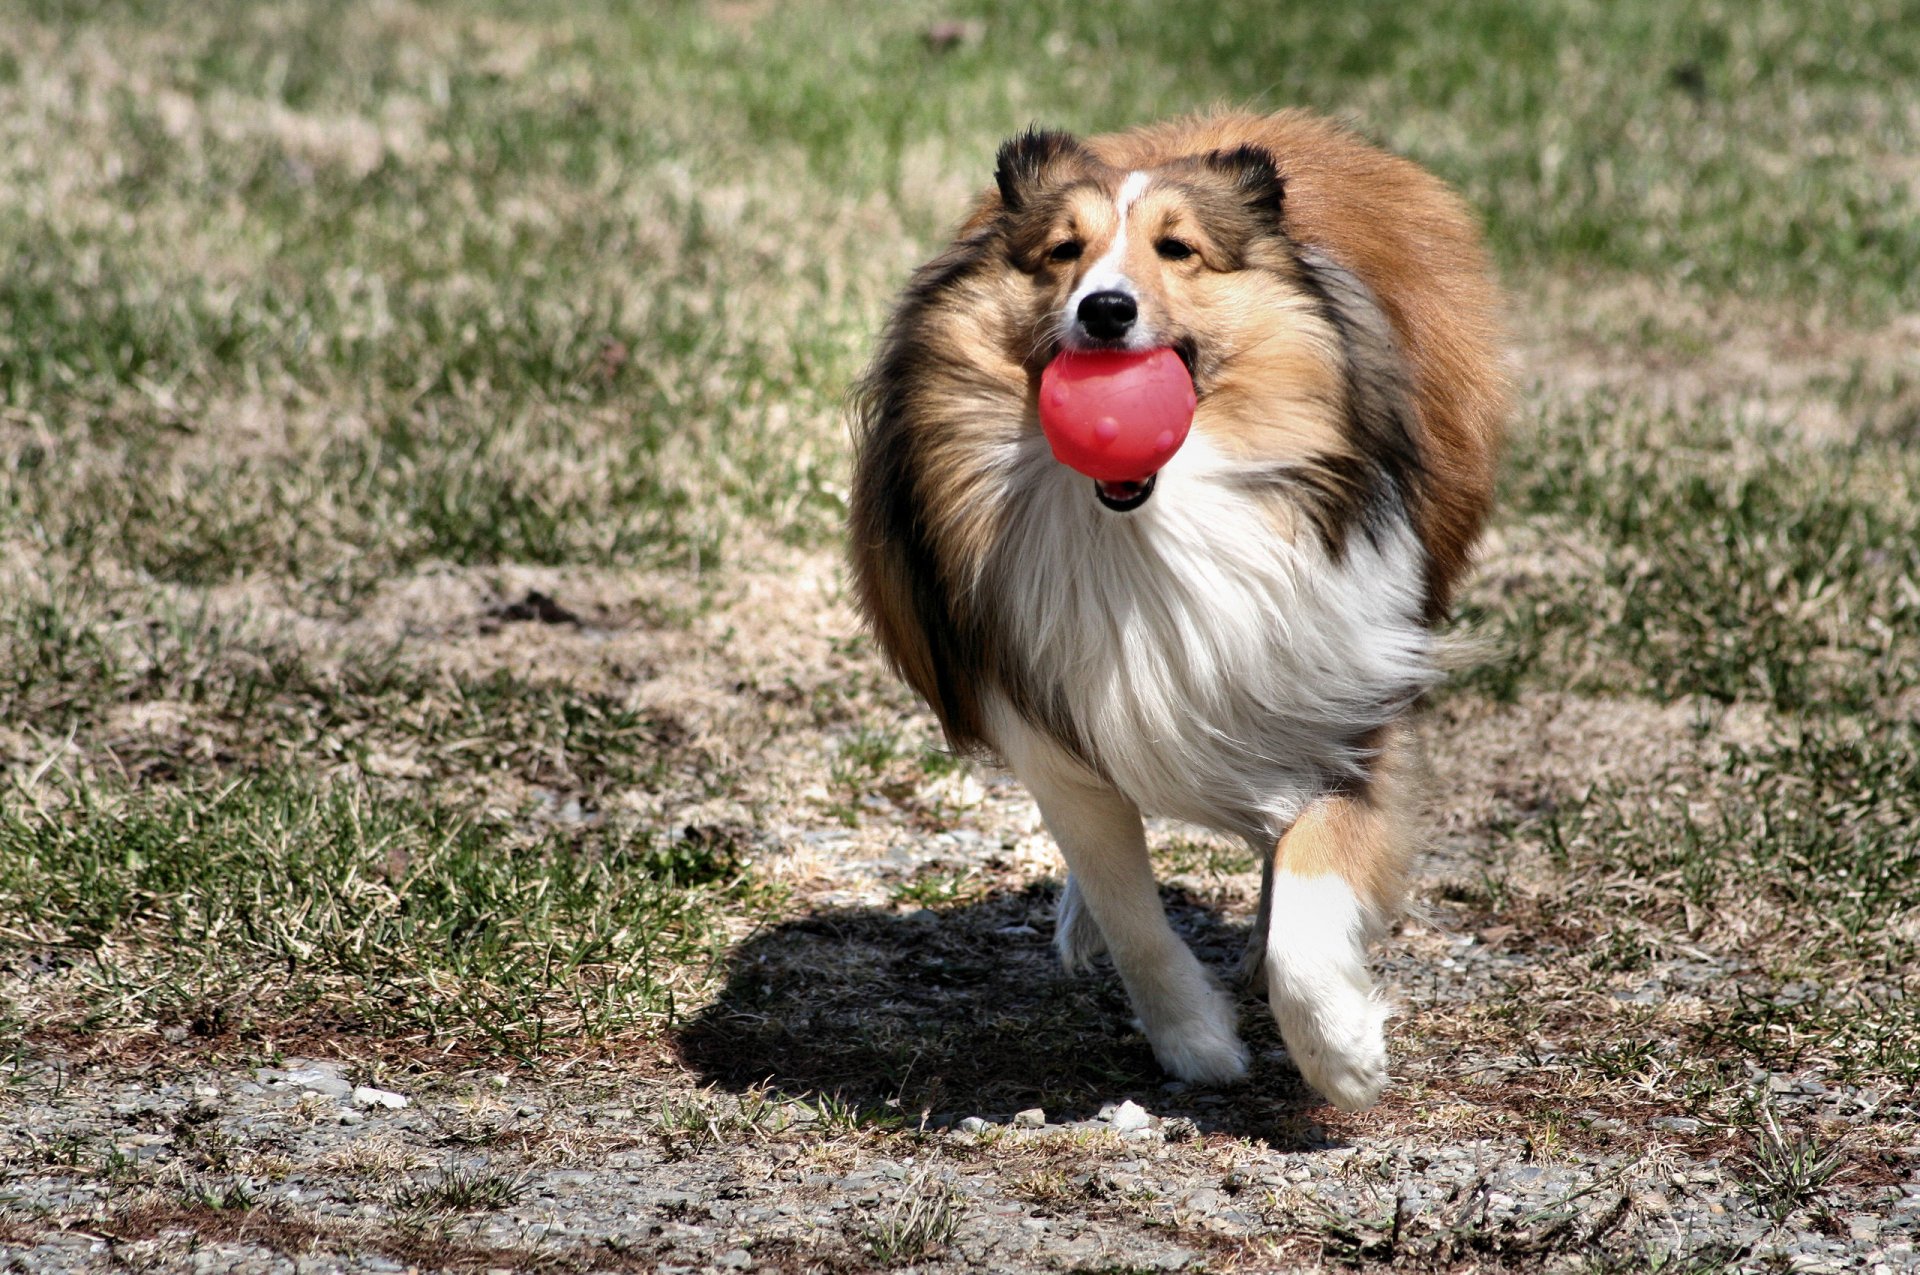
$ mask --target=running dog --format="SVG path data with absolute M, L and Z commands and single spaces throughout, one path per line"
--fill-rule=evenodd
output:
M 1428 172 L 1308 113 L 1206 115 L 1083 140 L 1037 129 L 1012 139 L 953 243 L 911 277 L 859 392 L 849 539 L 858 600 L 884 653 L 933 709 L 954 748 L 1001 760 L 1028 786 L 1069 867 L 1054 941 L 1069 969 L 1109 952 L 1160 1064 L 1183 1081 L 1224 1084 L 1247 1072 L 1233 1003 L 1168 924 L 1149 861 L 1142 816 L 1183 819 L 1245 839 L 1263 863 L 1263 896 L 1243 972 L 1267 997 L 1291 1056 L 1308 1082 L 1341 1108 L 1370 1106 L 1386 1084 L 1385 1008 L 1368 971 L 1365 944 L 1397 915 L 1413 847 L 1407 717 L 1440 676 L 1436 633 L 1489 508 L 1508 395 L 1497 334 L 1500 298 L 1464 203 Z M 1060 351 L 1165 349 L 1184 360 L 1198 398 L 1190 437 L 1160 472 L 1140 482 L 1096 482 L 1055 461 L 1036 419 L 1040 373 Z

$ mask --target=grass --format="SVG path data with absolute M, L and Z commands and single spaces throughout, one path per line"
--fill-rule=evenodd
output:
M 875 1261 L 884 1268 L 910 1265 L 941 1254 L 955 1236 L 964 1217 L 964 1205 L 952 1190 L 922 1174 L 909 1184 L 892 1206 L 864 1232 L 865 1246 Z
M 1709 767 L 1687 762 L 1642 784 L 1597 789 L 1509 833 L 1516 851 L 1543 844 L 1557 869 L 1544 887 L 1505 904 L 1506 915 L 1554 914 L 1559 925 L 1593 943 L 1579 962 L 1602 984 L 1647 976 L 1684 951 L 1745 972 L 1714 1012 L 1677 1033 L 1598 1041 L 1579 1055 L 1591 1071 L 1620 1081 L 1644 1074 L 1655 1062 L 1680 1075 L 1711 1076 L 1715 1057 L 1733 1057 L 1782 1073 L 1816 1062 L 1829 1077 L 1910 1088 L 1920 1077 L 1920 1019 L 1915 1018 L 1914 937 L 1902 924 L 1920 905 L 1920 868 L 1911 852 L 1912 829 L 1920 815 L 1920 739 L 1910 727 L 1889 726 L 1872 733 L 1815 723 L 1789 740 L 1761 748 L 1726 747 Z
M 429 1183 L 404 1185 L 393 1191 L 392 1202 L 395 1209 L 418 1214 L 444 1212 L 461 1213 L 509 1208 L 526 1194 L 528 1184 L 520 1178 L 500 1173 L 451 1167 L 443 1171 Z
M 1764 1112 L 1754 1152 L 1742 1162 L 1749 1192 L 1761 1209 L 1779 1225 L 1797 1209 L 1817 1201 L 1832 1180 L 1848 1163 L 1844 1146 L 1823 1146 L 1811 1139 L 1784 1133 L 1771 1112 Z
M 649 1031 L 673 1019 L 679 999 L 698 999 L 700 970 L 710 971 L 726 940 L 716 909 L 751 904 L 763 889 L 745 878 L 724 847 L 657 844 L 641 836 L 520 831 L 507 824 L 374 794 L 345 784 L 324 787 L 276 774 L 207 791 L 185 788 L 128 797 L 77 791 L 69 808 L 0 814 L 0 891 L 18 951 L 40 953 L 43 986 L 30 986 L 15 1012 L 36 1014 L 41 1029 L 181 1025 L 194 1035 L 262 1042 L 317 1022 L 367 1035 L 437 1046 L 469 1044 L 519 1057 L 536 1056 L 553 1040 L 608 1039 Z
M 1396 1030 L 1409 1121 L 1448 1136 L 1458 1112 L 1553 1159 L 1662 1154 L 1656 1116 L 1697 1121 L 1674 1141 L 1737 1172 L 1753 1216 L 1791 1228 L 1866 1190 L 1834 1157 L 1911 1144 L 1920 1061 L 1913 828 L 1920 823 L 1920 381 L 1911 369 L 1920 136 L 1900 87 L 1920 79 L 1913 0 L 1832 4 L 1471 0 L 1431 11 L 1367 0 L 1341 6 L 947 3 L 406 4 L 33 0 L 0 25 L 0 1035 L 9 1054 L 110 1044 L 268 1058 L 291 1043 L 562 1070 L 591 1055 L 646 1058 L 670 1076 L 647 1135 L 687 1159 L 805 1136 L 826 1150 L 913 1138 L 935 1115 L 1088 1108 L 1158 1075 L 1113 982 L 1057 975 L 1046 947 L 1054 857 L 1024 800 L 929 745 L 935 730 L 856 631 L 837 563 L 847 477 L 843 403 L 894 292 L 987 181 L 997 141 L 1031 121 L 1091 132 L 1220 102 L 1327 109 L 1453 181 L 1483 217 L 1512 305 L 1523 393 L 1484 569 L 1465 592 L 1462 630 L 1491 654 L 1436 698 L 1435 921 L 1511 958 L 1485 986 L 1446 983 L 1436 944 L 1393 949 L 1436 988 Z M 1447 1217 L 1288 1215 L 1324 1260 L 1518 1266 L 1593 1248 L 1591 1269 L 1734 1270 L 1753 1253 L 1611 1226 L 1610 1214 L 1501 1219 L 1468 1194 Z M 1177 922 L 1215 966 L 1231 962 L 1252 897 L 1245 856 L 1175 829 L 1155 831 Z M 839 1234 L 831 1259 L 858 1270 L 962 1251 L 965 1191 L 918 1179 L 873 1230 Z M 1305 1097 L 1268 1078 L 1218 1109 L 1176 1158 L 1320 1145 Z M 254 1203 L 212 1127 L 197 1136 L 204 1185 L 166 1205 L 212 1235 L 286 1229 L 291 1212 Z M 978 1150 L 1028 1202 L 1121 1209 L 1072 1185 L 1107 1152 L 1036 1165 L 1012 1136 Z M 1840 1132 L 1773 1113 L 1770 1083 L 1804 1080 L 1884 1099 Z M 418 1216 L 505 1207 L 524 1180 L 488 1169 L 413 1188 Z M 92 1143 L 45 1141 L 23 1163 L 92 1162 Z M 1636 1113 L 1638 1134 L 1609 1133 L 1593 1111 Z
M 1531 681 L 1670 699 L 1699 695 L 1724 703 L 1754 701 L 1792 715 L 1885 710 L 1920 684 L 1920 596 L 1911 585 L 1920 570 L 1920 471 L 1910 446 L 1868 433 L 1847 444 L 1808 447 L 1782 429 L 1733 419 L 1712 408 L 1678 412 L 1599 398 L 1522 436 L 1509 471 L 1508 505 L 1520 516 L 1574 539 L 1585 549 L 1550 579 L 1469 610 L 1469 618 L 1499 634 L 1516 658 L 1480 672 L 1468 685 L 1509 699 Z

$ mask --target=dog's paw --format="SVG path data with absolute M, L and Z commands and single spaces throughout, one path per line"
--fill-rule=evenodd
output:
M 1292 1060 L 1308 1084 L 1338 1107 L 1353 1112 L 1375 1104 L 1389 1080 L 1384 1032 L 1387 1009 L 1369 989 L 1350 984 L 1307 1000 L 1275 994 L 1271 1006 Z
M 1387 1009 L 1374 992 L 1365 957 L 1366 918 L 1352 890 L 1336 875 L 1300 878 L 1284 872 L 1277 877 L 1265 946 L 1264 982 L 1270 1006 L 1293 1061 L 1309 1084 L 1340 1108 L 1357 1111 L 1375 1102 L 1388 1080 L 1384 1032 Z
M 1166 1021 L 1142 1023 L 1157 1060 L 1164 1069 L 1178 1079 L 1192 1084 L 1225 1085 L 1243 1079 L 1249 1068 L 1249 1054 L 1238 1038 L 1236 1017 L 1231 999 L 1218 989 L 1209 987 L 1192 1014 Z
M 1108 952 L 1107 942 L 1086 904 L 1075 878 L 1070 873 L 1057 905 L 1054 946 L 1064 968 L 1071 973 L 1089 970 L 1096 959 Z

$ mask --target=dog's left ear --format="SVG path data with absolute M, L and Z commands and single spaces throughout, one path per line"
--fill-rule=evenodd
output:
M 1202 160 L 1207 167 L 1231 179 L 1235 190 L 1250 209 L 1277 218 L 1281 212 L 1284 199 L 1284 183 L 1272 154 L 1263 148 L 1252 145 L 1243 145 L 1235 148 L 1210 152 Z
M 1065 132 L 1042 130 L 1035 126 L 1002 144 L 997 155 L 996 178 L 1003 206 L 1010 211 L 1020 210 L 1049 167 L 1065 158 L 1083 156 L 1086 152 L 1078 139 Z

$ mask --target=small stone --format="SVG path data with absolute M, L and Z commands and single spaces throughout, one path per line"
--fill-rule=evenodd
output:
M 962 1119 L 959 1123 L 958 1127 L 961 1132 L 976 1135 L 984 1133 L 992 1127 L 988 1121 L 976 1116 L 970 1116 Z
M 726 1269 L 744 1269 L 752 1265 L 752 1255 L 746 1248 L 736 1248 L 720 1255 L 716 1260 L 716 1264 Z
M 351 1099 L 356 1105 L 367 1107 L 377 1106 L 393 1110 L 403 1109 L 410 1104 L 410 1099 L 397 1093 L 368 1086 L 358 1086 L 351 1091 Z
M 167 1135 L 155 1133 L 137 1133 L 119 1143 L 116 1148 L 120 1154 L 130 1159 L 141 1160 L 152 1160 L 164 1155 L 169 1148 L 171 1140 Z
M 350 1095 L 354 1087 L 338 1073 L 338 1069 L 330 1066 L 315 1065 L 289 1069 L 284 1073 L 284 1079 L 288 1083 L 325 1096 L 344 1099 Z
M 1212 1188 L 1199 1188 L 1187 1194 L 1183 1205 L 1190 1211 L 1203 1214 L 1210 1214 L 1219 1210 L 1224 1204 L 1225 1198 L 1220 1191 Z
M 1040 1128 L 1046 1125 L 1046 1115 L 1043 1108 L 1036 1107 L 1019 1111 L 1013 1118 L 1013 1124 L 1018 1127 L 1031 1128 Z
M 1110 1120 L 1111 1127 L 1117 1132 L 1125 1133 L 1152 1127 L 1157 1119 L 1130 1099 L 1123 1102 L 1113 1110 Z

